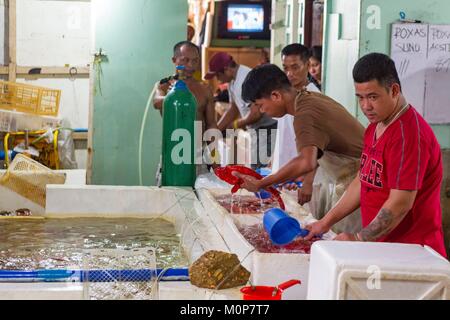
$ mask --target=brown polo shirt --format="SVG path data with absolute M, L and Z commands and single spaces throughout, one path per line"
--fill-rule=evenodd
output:
M 296 138 L 297 151 L 299 152 L 303 147 L 310 146 L 316 146 L 319 150 L 319 158 L 324 151 L 328 151 L 353 157 L 360 157 L 363 145 L 364 128 L 355 117 L 352 116 L 344 107 L 334 100 L 322 94 L 313 92 L 303 91 L 297 96 L 296 103 L 296 109 L 294 117 L 294 126 Z

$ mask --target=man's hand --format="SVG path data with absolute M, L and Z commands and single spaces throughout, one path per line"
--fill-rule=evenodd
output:
M 325 233 L 329 231 L 330 227 L 326 224 L 324 220 L 323 219 L 310 224 L 309 224 L 305 226 L 305 229 L 309 231 L 309 233 L 305 238 L 304 236 L 304 240 L 310 240 L 314 238 L 315 237 L 319 237 Z
M 356 236 L 354 234 L 346 233 L 341 233 L 337 235 L 333 240 L 342 241 L 357 241 Z
M 168 81 L 168 82 L 161 84 L 158 85 L 158 88 L 160 95 L 165 96 L 169 90 L 169 89 L 171 86 L 172 85 L 171 81 Z
M 171 82 L 170 81 L 162 84 L 159 83 L 155 84 L 156 88 L 156 90 L 155 94 L 153 98 L 153 104 L 154 108 L 160 111 L 160 112 L 162 116 L 163 103 L 166 95 L 170 88 L 171 84 Z
M 294 191 L 299 189 L 298 184 L 296 183 L 292 183 L 293 182 L 289 183 L 285 183 L 281 185 L 282 187 L 283 188 L 291 191 L 294 190 Z M 295 182 L 302 182 L 303 184 L 303 176 L 296 179 L 295 178 Z
M 302 187 L 298 189 L 298 202 L 301 206 L 302 205 L 310 201 L 312 197 L 312 195 L 313 187 L 311 183 L 306 183 L 304 181 Z
M 258 192 L 261 188 L 261 180 L 259 180 L 251 176 L 239 173 L 240 172 L 233 172 L 232 174 L 237 177 L 243 180 L 242 187 L 242 188 L 246 189 L 251 192 Z
M 222 166 L 220 165 L 222 164 L 216 163 L 215 162 L 211 164 L 212 171 L 213 170 L 214 170 Z

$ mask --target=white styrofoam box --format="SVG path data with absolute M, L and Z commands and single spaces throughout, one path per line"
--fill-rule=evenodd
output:
M 294 286 L 286 290 L 283 294 L 282 299 L 288 300 L 292 299 L 301 300 L 306 298 L 308 284 L 309 262 L 309 254 L 283 253 L 262 253 L 257 251 L 245 238 L 238 230 L 238 225 L 251 225 L 262 221 L 263 214 L 254 215 L 246 214 L 231 214 L 216 201 L 214 197 L 216 195 L 227 193 L 231 195 L 229 190 L 225 189 L 212 189 L 210 190 L 199 190 L 198 195 L 204 207 L 207 208 L 206 212 L 210 217 L 218 231 L 223 238 L 230 252 L 237 254 L 242 265 L 251 272 L 251 281 L 253 285 L 259 285 L 276 286 L 288 280 L 295 279 L 301 280 L 302 284 Z M 303 225 L 315 221 L 311 214 L 304 210 L 293 198 L 285 194 L 281 194 L 285 203 L 287 211 Z M 330 232 L 323 236 L 328 239 L 334 237 L 334 232 Z M 242 190 L 242 194 L 253 194 Z
M 235 288 L 218 290 L 214 290 L 199 288 L 193 285 L 188 282 L 183 282 L 168 281 L 164 282 L 159 282 L 158 284 L 159 300 L 238 300 L 242 298 L 242 293 L 240 292 L 240 288 Z
M 429 247 L 412 244 L 365 242 L 321 241 L 312 244 L 308 292 L 307 299 L 340 299 L 344 300 L 361 299 L 446 299 L 450 299 L 450 265 L 448 261 Z
M 0 283 L 0 300 L 82 300 L 84 291 L 83 290 L 83 283 Z
M 0 109 L 0 131 L 7 132 L 19 131 L 24 130 L 40 130 L 48 128 L 55 128 L 59 126 L 61 121 L 59 118 L 47 116 L 42 116 L 13 111 Z
M 66 170 L 55 170 L 56 173 L 63 173 L 67 176 L 66 177 L 65 185 L 85 185 L 86 183 L 86 170 L 84 169 L 68 169 Z

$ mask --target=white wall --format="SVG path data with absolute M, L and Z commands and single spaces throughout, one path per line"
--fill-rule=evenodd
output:
M 17 0 L 17 66 L 51 66 L 55 67 L 72 66 L 88 66 L 92 60 L 90 47 L 91 43 L 91 3 L 87 1 L 54 1 L 32 0 Z M 48 78 L 28 79 L 18 78 L 17 81 L 29 84 L 62 90 L 59 112 L 59 118 L 68 120 L 72 128 L 88 128 L 89 97 L 89 78 L 83 78 L 72 79 L 66 78 Z M 87 152 L 83 150 L 76 150 L 76 156 L 79 168 L 86 168 L 86 162 Z
M 90 2 L 80 1 L 52 1 L 30 0 L 17 0 L 17 66 L 52 66 L 61 67 L 66 65 L 75 66 L 86 66 L 91 62 L 90 49 Z M 87 128 L 88 124 L 89 94 L 89 79 L 73 79 L 42 78 L 32 80 L 18 79 L 18 81 L 62 90 L 62 95 L 60 105 L 59 117 L 68 119 L 73 128 Z
M 90 2 L 80 1 L 52 1 L 30 0 L 17 0 L 17 61 L 19 65 L 62 66 L 66 64 L 75 65 L 85 65 L 89 63 L 90 59 L 89 41 L 90 35 Z

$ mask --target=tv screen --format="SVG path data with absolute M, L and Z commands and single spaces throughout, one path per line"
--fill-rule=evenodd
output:
M 215 26 L 215 40 L 221 40 L 225 39 L 234 40 L 270 40 L 271 0 L 233 0 L 231 1 L 216 1 Z
M 258 4 L 233 4 L 228 6 L 227 11 L 227 32 L 262 32 L 264 29 L 264 9 L 262 5 Z

